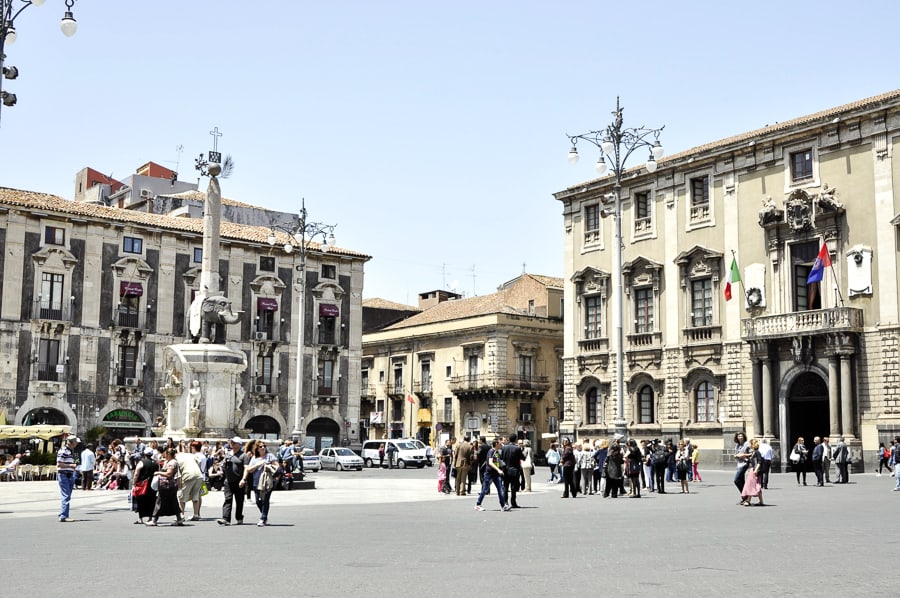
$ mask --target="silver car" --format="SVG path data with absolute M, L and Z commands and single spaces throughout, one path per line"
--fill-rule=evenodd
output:
M 305 472 L 315 471 L 316 472 L 320 471 L 322 467 L 319 455 L 316 454 L 312 448 L 305 448 L 303 451 L 303 467 Z
M 320 450 L 319 458 L 323 469 L 333 469 L 340 471 L 351 469 L 361 471 L 363 467 L 363 462 L 362 458 L 348 448 L 340 447 L 333 447 Z

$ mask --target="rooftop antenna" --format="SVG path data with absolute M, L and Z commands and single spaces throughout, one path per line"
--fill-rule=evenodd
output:
M 175 178 L 177 181 L 177 175 L 179 170 L 180 164 L 180 160 L 184 147 L 181 143 L 177 147 L 176 145 L 177 157 L 175 171 Z

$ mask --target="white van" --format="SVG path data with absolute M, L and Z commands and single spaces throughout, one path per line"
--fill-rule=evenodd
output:
M 379 448 L 383 443 L 385 447 L 383 467 L 389 467 L 389 456 L 388 449 L 392 444 L 397 450 L 395 454 L 396 465 L 401 468 L 411 467 L 415 466 L 421 468 L 425 466 L 427 461 L 425 450 L 419 448 L 413 443 L 407 440 L 399 439 L 384 439 L 380 440 L 368 440 L 363 443 L 361 450 L 361 455 L 366 467 L 376 467 L 380 464 Z

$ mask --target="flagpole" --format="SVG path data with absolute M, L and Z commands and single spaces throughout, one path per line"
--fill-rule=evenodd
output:
M 834 280 L 835 285 L 834 287 L 837 293 L 840 303 L 840 307 L 844 307 L 844 302 L 842 294 L 840 288 L 840 283 L 836 275 L 834 267 L 834 261 L 829 258 L 830 264 L 830 268 L 832 272 Z

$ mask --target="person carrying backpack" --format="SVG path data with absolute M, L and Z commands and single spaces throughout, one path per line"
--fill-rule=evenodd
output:
M 656 492 L 659 494 L 665 494 L 665 475 L 667 468 L 668 455 L 665 447 L 658 439 L 654 439 L 651 448 L 651 464 L 655 480 Z

